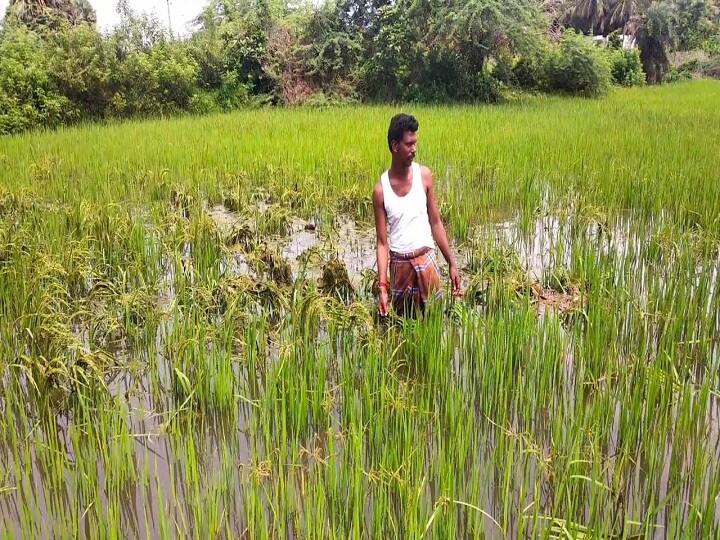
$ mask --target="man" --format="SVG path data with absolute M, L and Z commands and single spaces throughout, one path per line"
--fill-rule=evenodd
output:
M 438 210 L 433 187 L 433 178 L 430 169 L 414 162 L 416 152 L 418 123 L 412 115 L 398 114 L 391 119 L 388 134 L 388 144 L 392 157 L 391 167 L 381 177 L 373 192 L 373 202 L 377 240 L 377 264 L 379 275 L 379 311 L 382 316 L 388 315 L 391 301 L 395 311 L 401 316 L 413 316 L 424 311 L 425 304 L 430 298 L 441 294 L 441 282 L 433 248 L 436 242 L 449 266 L 453 295 L 459 295 L 461 286 L 458 268 L 447 239 L 447 235 Z M 390 268 L 390 282 L 388 282 L 388 261 Z

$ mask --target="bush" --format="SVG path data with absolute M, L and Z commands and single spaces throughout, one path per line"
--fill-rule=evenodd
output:
M 418 61 L 418 65 L 408 71 L 408 79 L 410 83 L 404 97 L 405 100 L 417 102 L 440 103 L 461 99 L 462 96 L 468 93 L 465 71 L 462 67 L 461 59 L 452 51 L 446 49 L 430 50 L 424 58 Z
M 700 76 L 704 77 L 708 77 L 716 79 L 720 79 L 720 53 L 707 59 L 699 63 L 698 69 Z
M 673 82 L 691 79 L 694 77 L 704 77 L 720 79 L 720 54 L 715 56 L 702 56 L 685 62 L 673 68 L 665 78 L 665 82 Z
M 549 90 L 563 92 L 590 97 L 600 96 L 607 92 L 611 83 L 611 76 L 610 67 L 605 55 L 598 48 L 581 36 L 572 31 L 565 33 L 558 49 L 551 54 L 546 67 L 547 86 Z
M 638 49 L 618 49 L 609 51 L 609 58 L 611 66 L 611 73 L 613 82 L 618 85 L 625 86 L 635 86 L 645 84 L 646 79 Z
M 536 90 L 545 86 L 545 81 L 544 79 L 546 67 L 546 59 L 539 54 L 534 54 L 521 57 L 512 68 L 512 82 L 520 88 L 530 90 Z
M 513 58 L 511 53 L 507 50 L 503 49 L 495 56 L 495 63 L 492 70 L 492 77 L 503 84 L 508 85 L 513 84 Z
M 251 89 L 249 85 L 241 82 L 236 72 L 222 74 L 220 84 L 215 94 L 217 103 L 220 109 L 227 111 L 235 109 L 246 105 L 249 103 L 251 95 Z
M 149 52 L 135 51 L 131 53 L 123 60 L 118 62 L 112 74 L 112 83 L 116 91 L 111 103 L 111 113 L 116 116 L 170 114 L 188 110 L 192 96 L 197 92 L 198 66 L 182 46 L 165 43 L 161 43 L 152 48 Z
M 689 80 L 693 78 L 697 63 L 696 61 L 692 61 L 678 67 L 674 67 L 663 77 L 663 82 L 677 82 L 687 80 Z
M 703 41 L 701 45 L 701 49 L 706 52 L 714 56 L 716 55 L 720 55 L 720 32 Z
M 453 97 L 448 94 L 448 90 L 445 85 L 437 81 L 427 80 L 429 81 L 416 82 L 408 83 L 401 96 L 402 101 L 414 103 L 441 103 L 451 101 Z
M 322 108 L 346 106 L 358 102 L 354 98 L 336 94 L 327 94 L 321 91 L 319 91 L 311 95 L 308 99 L 304 101 L 303 105 L 315 108 Z
M 49 74 L 60 93 L 70 100 L 84 116 L 102 117 L 107 109 L 111 95 L 109 85 L 111 52 L 100 35 L 89 25 L 72 26 L 64 25 L 61 29 L 48 35 L 45 42 L 51 51 L 48 61 Z
M 0 42 L 0 133 L 13 133 L 39 126 L 53 126 L 76 119 L 79 113 L 69 100 L 60 93 L 49 71 L 48 51 L 45 44 L 39 36 L 23 28 L 14 28 L 4 31 Z
M 474 101 L 485 103 L 497 103 L 502 101 L 501 86 L 499 82 L 491 76 L 487 70 L 483 70 L 471 77 L 468 83 L 468 91 L 467 98 Z
M 221 109 L 219 106 L 214 93 L 206 91 L 200 91 L 191 97 L 189 104 L 189 109 L 192 114 L 202 115 L 220 111 Z

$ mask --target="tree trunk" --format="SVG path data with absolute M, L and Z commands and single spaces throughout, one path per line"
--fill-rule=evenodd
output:
M 645 30 L 641 29 L 638 33 L 637 38 L 638 46 L 640 50 L 640 56 L 643 67 L 646 74 L 646 79 L 649 84 L 656 84 L 661 82 L 668 71 L 670 67 L 669 62 L 664 45 L 658 38 L 649 36 Z

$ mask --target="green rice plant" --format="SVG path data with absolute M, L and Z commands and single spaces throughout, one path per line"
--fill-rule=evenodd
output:
M 432 168 L 442 214 L 464 267 L 465 297 L 432 301 L 421 318 L 377 323 L 375 255 L 369 192 L 388 162 L 383 130 L 394 108 L 381 106 L 312 110 L 246 110 L 226 115 L 93 125 L 0 139 L 0 450 L 0 537 L 170 537 L 319 538 L 715 538 L 720 528 L 716 512 L 720 486 L 717 445 L 720 294 L 718 162 L 714 151 L 719 127 L 717 82 L 699 81 L 656 88 L 621 89 L 598 101 L 534 97 L 498 107 L 415 107 L 421 126 L 418 160 Z M 307 221 L 314 245 L 295 266 L 282 256 L 297 230 Z

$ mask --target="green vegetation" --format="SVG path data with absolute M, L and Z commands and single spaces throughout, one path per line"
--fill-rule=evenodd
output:
M 716 143 L 720 138 L 720 84 L 714 81 L 695 81 L 667 86 L 621 89 L 600 100 L 538 96 L 495 107 L 413 107 L 421 123 L 418 159 L 434 169 L 442 211 L 465 266 L 466 296 L 436 303 L 423 320 L 375 323 L 372 262 L 370 188 L 388 160 L 384 138 L 390 106 L 248 110 L 223 115 L 68 128 L 0 138 L 0 537 L 389 538 L 715 538 L 720 530 L 716 509 L 720 488 L 719 436 L 720 192 Z
M 627 86 L 681 79 L 686 76 L 717 77 L 720 63 L 720 7 L 717 0 L 578 0 L 539 2 L 532 0 L 447 0 L 442 2 L 410 0 L 331 0 L 317 5 L 309 0 L 289 3 L 276 0 L 209 0 L 189 35 L 174 36 L 158 20 L 135 14 L 123 0 L 117 3 L 122 22 L 105 36 L 97 33 L 93 10 L 85 0 L 12 0 L 0 28 L 0 134 L 21 132 L 34 127 L 46 128 L 89 120 L 175 115 L 181 113 L 203 114 L 270 105 L 321 105 L 402 102 L 427 103 L 497 103 L 524 91 L 603 96 L 612 84 Z M 670 53 L 702 50 L 706 56 L 698 63 L 671 72 Z M 593 44 L 588 33 L 608 35 L 607 43 Z M 638 48 L 623 49 L 623 35 L 627 45 L 634 41 Z

